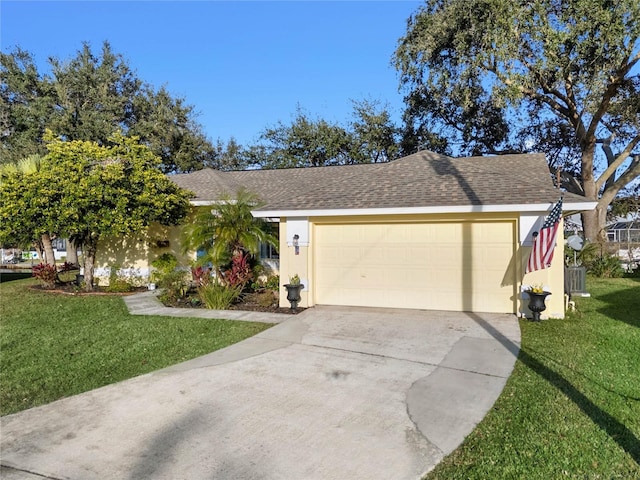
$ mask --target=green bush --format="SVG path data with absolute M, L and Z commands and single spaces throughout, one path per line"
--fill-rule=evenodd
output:
M 129 292 L 134 289 L 133 285 L 123 276 L 120 273 L 120 265 L 115 265 L 110 267 L 109 284 L 105 290 L 111 293 L 120 293 Z
M 186 277 L 186 272 L 181 270 L 174 270 L 166 274 L 158 281 L 157 285 L 163 289 L 161 296 L 161 301 L 168 303 L 174 303 L 177 299 L 185 297 L 189 289 L 189 284 Z
M 202 287 L 198 288 L 198 294 L 201 300 L 205 305 L 209 309 L 221 310 L 228 309 L 234 301 L 238 298 L 241 293 L 242 289 L 241 285 L 233 287 L 224 285 L 220 283 L 216 280 Z
M 593 275 L 600 278 L 616 278 L 624 276 L 624 271 L 617 256 L 604 254 L 599 256 L 598 256 L 587 265 L 587 270 Z
M 160 286 L 163 281 L 164 277 L 171 274 L 175 270 L 178 265 L 177 258 L 173 255 L 169 253 L 165 253 L 159 257 L 154 260 L 151 265 L 155 270 L 151 274 L 151 279 L 155 282 Z
M 265 283 L 265 288 L 278 291 L 280 287 L 279 286 L 280 278 L 279 280 L 279 275 L 272 275 L 267 278 L 267 279 Z
M 175 270 L 178 266 L 178 262 L 175 256 L 169 253 L 165 253 L 156 259 L 150 264 L 155 268 L 151 275 L 151 280 L 155 282 L 157 286 L 163 290 L 158 298 L 164 303 L 169 304 L 174 303 L 177 299 L 185 297 L 189 289 L 189 284 L 187 278 L 187 272 L 180 270 Z
M 109 284 L 106 288 L 106 291 L 112 293 L 119 293 L 130 292 L 134 290 L 134 287 L 127 280 L 118 278 L 114 280 L 110 280 Z

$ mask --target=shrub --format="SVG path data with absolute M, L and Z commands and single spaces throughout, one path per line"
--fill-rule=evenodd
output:
M 121 274 L 120 270 L 120 266 L 110 266 L 109 284 L 106 288 L 106 291 L 112 293 L 119 293 L 130 292 L 135 288 L 133 286 L 124 275 Z
M 124 279 L 119 278 L 112 281 L 110 280 L 109 284 L 106 288 L 106 291 L 112 293 L 120 293 L 129 292 L 133 291 L 134 287 L 128 281 Z
M 279 281 L 280 283 L 279 275 L 272 275 L 267 278 L 267 279 L 265 283 L 265 288 L 278 291 L 279 289 Z
M 153 261 L 151 265 L 155 269 L 151 275 L 151 279 L 159 285 L 162 283 L 164 276 L 171 274 L 175 269 L 178 265 L 177 258 L 173 255 L 169 253 L 165 253 Z
M 176 270 L 178 263 L 176 257 L 169 253 L 165 253 L 153 261 L 151 264 L 155 269 L 151 275 L 151 279 L 163 290 L 159 298 L 164 303 L 173 304 L 177 299 L 182 298 L 187 294 L 189 288 L 185 273 L 183 270 Z
M 605 278 L 616 278 L 624 275 L 624 271 L 617 256 L 603 254 L 591 261 L 587 267 L 588 271 L 596 277 Z
M 164 275 L 162 279 L 158 281 L 158 286 L 163 289 L 161 296 L 161 301 L 168 303 L 174 303 L 177 299 L 185 297 L 189 289 L 189 286 L 184 271 L 180 270 L 173 270 L 173 271 Z
M 277 298 L 273 291 L 269 290 L 265 291 L 255 294 L 256 302 L 259 306 L 264 307 L 269 307 L 274 306 L 277 302 Z
M 210 283 L 211 279 L 211 269 L 206 267 L 201 266 L 191 267 L 192 278 L 196 286 L 197 287 L 201 287 L 206 285 Z
M 63 264 L 58 267 L 58 271 L 61 272 L 66 272 L 79 269 L 77 267 L 77 266 L 71 263 L 65 261 Z
M 32 276 L 36 278 L 41 284 L 43 288 L 49 289 L 54 288 L 56 282 L 58 277 L 57 271 L 55 266 L 43 263 L 41 263 L 32 267 Z
M 228 308 L 239 296 L 242 290 L 242 286 L 239 285 L 235 286 L 222 285 L 217 279 L 215 281 L 211 282 L 207 285 L 198 288 L 198 294 L 201 300 L 205 305 L 209 309 L 223 310 Z
M 263 289 L 279 291 L 279 275 L 271 275 L 269 276 L 260 278 L 252 284 L 252 289 L 255 291 L 263 290 Z
M 224 276 L 226 281 L 229 286 L 234 287 L 238 286 L 242 289 L 252 278 L 252 272 L 249 263 L 249 254 L 241 255 L 243 254 L 235 254 L 232 259 L 231 268 L 225 272 Z

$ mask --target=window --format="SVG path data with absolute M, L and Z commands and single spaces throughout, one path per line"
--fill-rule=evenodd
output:
M 260 246 L 260 259 L 279 259 L 279 254 L 277 248 L 272 246 L 268 244 L 261 243 Z

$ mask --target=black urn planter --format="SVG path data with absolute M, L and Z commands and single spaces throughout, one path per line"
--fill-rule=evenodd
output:
M 285 284 L 284 286 L 287 290 L 287 299 L 291 305 L 291 309 L 295 309 L 298 307 L 298 303 L 301 299 L 300 291 L 304 288 L 304 284 Z
M 528 307 L 531 311 L 533 315 L 532 321 L 539 322 L 540 320 L 540 313 L 546 310 L 545 300 L 548 295 L 552 294 L 549 292 L 535 293 L 530 291 L 526 293 L 528 293 L 529 297 L 529 302 Z

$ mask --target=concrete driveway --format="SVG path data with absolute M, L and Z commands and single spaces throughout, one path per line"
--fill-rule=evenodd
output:
M 189 362 L 2 418 L 1 423 L 1 458 L 3 479 L 186 479 L 352 479 L 419 479 L 447 454 L 454 450 L 493 405 L 512 369 L 519 349 L 520 333 L 516 317 L 511 315 L 332 307 L 315 307 L 239 344 Z

